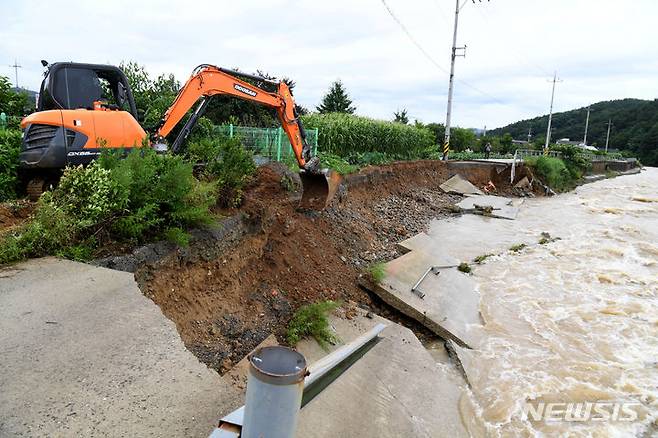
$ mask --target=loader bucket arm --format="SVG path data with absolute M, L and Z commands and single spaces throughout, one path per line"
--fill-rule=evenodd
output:
M 275 108 L 283 129 L 289 140 L 299 167 L 303 185 L 302 208 L 323 209 L 337 189 L 337 176 L 327 176 L 329 172 L 321 170 L 317 157 L 313 157 L 307 141 L 303 125 L 296 113 L 295 106 L 291 91 L 284 81 L 276 82 L 264 78 L 210 65 L 198 66 L 179 92 L 175 100 L 165 114 L 156 133 L 156 140 L 162 141 L 182 119 L 190 108 L 194 106 L 199 99 L 220 95 L 227 95 L 254 102 L 268 107 Z M 204 100 L 180 134 L 187 137 L 192 126 L 205 106 Z M 276 91 L 271 92 L 247 82 L 243 78 L 252 79 L 276 86 Z M 177 148 L 181 142 L 178 138 L 174 144 Z

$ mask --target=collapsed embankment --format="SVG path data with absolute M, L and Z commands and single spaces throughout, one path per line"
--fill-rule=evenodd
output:
M 396 243 L 423 230 L 431 219 L 455 214 L 452 206 L 461 197 L 444 193 L 438 186 L 458 172 L 480 187 L 492 181 L 504 192 L 509 192 L 509 173 L 490 165 L 432 161 L 415 161 L 368 168 L 346 177 L 332 204 L 322 212 L 300 212 L 296 210 L 299 195 L 294 175 L 282 166 L 266 166 L 259 169 L 256 180 L 247 190 L 244 205 L 238 209 L 222 212 L 229 217 L 218 229 L 199 232 L 188 249 L 175 251 L 155 262 L 142 264 L 135 275 L 144 293 L 160 306 L 165 315 L 175 322 L 185 344 L 203 362 L 221 372 L 226 371 L 272 332 L 281 339 L 287 323 L 295 310 L 301 305 L 327 299 L 350 301 L 422 331 L 415 323 L 407 320 L 357 286 L 358 279 L 373 263 L 397 257 Z

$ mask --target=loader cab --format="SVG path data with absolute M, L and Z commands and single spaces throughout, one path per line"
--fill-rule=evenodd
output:
M 50 65 L 41 86 L 37 107 L 37 111 L 57 110 L 93 109 L 95 102 L 99 101 L 111 108 L 127 111 L 137 118 L 137 112 L 133 96 L 126 76 L 118 67 L 106 65 L 74 63 L 55 63 Z

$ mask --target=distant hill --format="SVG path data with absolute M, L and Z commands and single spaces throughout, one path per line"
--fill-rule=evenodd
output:
M 590 106 L 591 110 L 587 144 L 603 148 L 605 144 L 608 119 L 612 119 L 612 127 L 609 148 L 632 151 L 645 165 L 658 166 L 658 100 L 623 99 L 596 103 Z M 552 123 L 553 131 L 551 138 L 553 141 L 563 138 L 568 138 L 572 140 L 583 140 L 586 116 L 586 107 L 568 111 L 554 114 Z M 491 131 L 491 135 L 502 135 L 509 132 L 515 139 L 527 139 L 528 129 L 532 129 L 532 140 L 541 144 L 545 141 L 548 118 L 548 114 L 536 118 L 520 121 Z
M 28 95 L 29 99 L 33 101 L 36 99 L 38 92 L 20 87 L 13 87 L 12 86 L 11 91 L 18 93 L 25 93 Z

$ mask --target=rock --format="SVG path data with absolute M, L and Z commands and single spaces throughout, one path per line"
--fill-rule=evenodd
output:
M 530 188 L 530 182 L 526 175 L 514 185 L 514 188 Z

